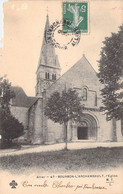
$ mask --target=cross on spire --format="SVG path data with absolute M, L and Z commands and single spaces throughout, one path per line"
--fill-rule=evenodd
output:
M 48 5 L 46 10 L 47 12 L 47 16 L 48 18 L 48 13 L 49 9 L 48 11 Z

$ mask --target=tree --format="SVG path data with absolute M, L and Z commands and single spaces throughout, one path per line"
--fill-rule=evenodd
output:
M 3 118 L 2 123 L 2 136 L 3 140 L 7 142 L 7 143 L 11 143 L 12 141 L 12 139 L 19 137 L 23 135 L 24 128 L 22 124 L 23 123 L 21 123 L 14 117 L 10 114 L 8 114 L 5 118 L 4 115 L 5 114 L 3 111 L 2 118 Z
M 104 88 L 101 90 L 103 98 L 103 104 L 102 111 L 106 111 L 105 112 L 107 115 L 108 120 L 110 120 L 113 118 L 117 119 L 118 120 L 123 119 L 123 72 L 123 24 L 121 27 L 120 25 L 120 30 L 116 33 L 112 33 L 111 37 L 106 37 L 104 42 L 103 40 L 104 47 L 103 45 L 100 55 L 101 55 L 99 62 L 99 71 L 98 76 L 101 83 L 104 84 Z
M 0 103 L 2 111 L 6 112 L 7 115 L 7 113 L 10 114 L 10 110 L 9 108 L 10 102 L 10 98 L 11 100 L 14 96 L 15 98 L 15 94 L 13 90 L 12 92 L 11 86 L 11 83 L 7 80 L 9 79 L 5 79 L 4 77 L 1 77 L 0 80 Z
M 10 101 L 15 95 L 14 91 L 12 91 L 11 83 L 6 79 L 3 77 L 1 78 L 0 79 L 0 118 L 1 116 L 0 123 L 0 128 L 2 136 L 2 142 L 6 141 L 11 142 L 12 140 L 13 139 L 18 137 L 22 135 L 24 130 L 24 128 L 23 126 L 17 119 L 12 116 L 10 109 Z
M 65 132 L 64 130 L 65 136 L 65 142 L 66 144 L 65 149 L 67 149 L 67 133 L 68 121 L 71 120 L 77 121 L 81 121 L 82 113 L 82 108 L 83 108 L 81 104 L 81 99 L 76 91 L 70 88 L 66 91 L 67 90 L 64 90 L 60 93 L 56 91 L 48 99 L 45 108 L 45 115 L 50 119 L 56 123 L 63 124 L 64 124 L 64 126 Z

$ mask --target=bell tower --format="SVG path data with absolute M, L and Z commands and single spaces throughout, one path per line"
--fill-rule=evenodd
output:
M 45 90 L 60 77 L 61 70 L 57 55 L 55 53 L 55 49 L 53 45 L 48 41 L 47 43 L 45 37 L 46 32 L 49 28 L 49 19 L 48 15 L 47 15 L 45 27 L 44 32 L 43 40 L 42 44 L 41 51 L 39 59 L 38 67 L 36 73 L 37 80 L 36 87 L 36 96 L 42 96 L 42 92 Z

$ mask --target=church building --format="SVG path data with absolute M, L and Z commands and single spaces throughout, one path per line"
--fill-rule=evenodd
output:
M 19 87 L 13 87 L 16 97 L 12 99 L 11 106 L 11 112 L 19 121 L 23 123 L 25 130 L 25 135 L 19 138 L 20 141 L 32 144 L 52 144 L 57 143 L 64 142 L 64 126 L 54 122 L 49 119 L 44 115 L 44 111 L 45 105 L 47 100 L 53 92 L 57 91 L 61 91 L 65 89 L 71 88 L 77 91 L 82 98 L 82 103 L 84 106 L 83 115 L 81 119 L 81 123 L 82 124 L 70 121 L 68 125 L 68 142 L 83 141 L 97 142 L 114 141 L 123 141 L 123 137 L 121 131 L 121 121 L 114 121 L 116 120 L 107 121 L 106 116 L 103 112 L 100 112 L 100 106 L 102 106 L 102 98 L 100 90 L 102 89 L 103 85 L 99 81 L 97 75 L 95 71 L 87 59 L 84 54 L 67 72 L 65 72 L 61 77 L 61 70 L 58 58 L 55 52 L 55 48 L 50 43 L 46 42 L 45 36 L 45 32 L 49 29 L 49 20 L 48 15 L 45 26 L 44 34 L 39 61 L 36 73 L 36 97 L 28 97 L 25 93 L 23 89 Z

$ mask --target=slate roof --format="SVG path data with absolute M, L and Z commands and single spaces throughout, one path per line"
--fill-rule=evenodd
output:
M 25 94 L 24 90 L 20 87 L 12 87 L 10 88 L 14 91 L 15 95 L 15 96 L 12 100 L 12 106 L 23 107 L 27 107 L 28 108 L 32 106 L 37 100 L 39 98 L 35 97 L 29 97 Z

